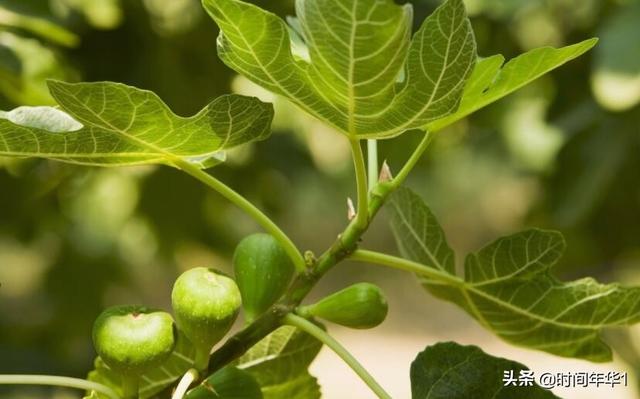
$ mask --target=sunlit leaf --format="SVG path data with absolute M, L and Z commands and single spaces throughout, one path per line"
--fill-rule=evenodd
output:
M 297 19 L 293 27 L 306 44 L 309 61 L 292 53 L 291 29 L 278 17 L 253 5 L 237 0 L 203 0 L 204 6 L 220 27 L 222 32 L 218 42 L 219 55 L 227 65 L 264 87 L 289 99 L 311 114 L 351 137 L 391 137 L 454 112 L 458 106 L 464 85 L 473 68 L 476 57 L 474 36 L 462 0 L 448 0 L 431 15 L 411 39 L 412 11 L 410 5 L 400 6 L 389 0 L 297 0 L 296 6 Z M 299 40 L 295 40 L 296 53 L 300 54 Z
M 412 399 L 510 399 L 514 398 L 523 399 L 549 399 L 558 398 L 553 393 L 540 387 L 532 382 L 532 385 L 520 385 L 519 380 L 522 371 L 528 370 L 526 366 L 511 360 L 491 356 L 483 352 L 480 348 L 473 346 L 464 346 L 451 342 L 437 344 L 429 347 L 418 355 L 411 365 L 411 377 Z
M 453 271 L 453 254 L 436 219 L 421 199 L 408 189 L 401 189 L 391 200 L 393 230 L 403 256 L 424 266 L 424 271 L 419 274 L 422 284 L 436 296 L 459 305 L 486 328 L 510 343 L 562 356 L 582 358 L 594 361 L 611 361 L 611 349 L 600 339 L 600 330 L 605 327 L 628 325 L 640 321 L 640 288 L 623 288 L 617 284 L 600 284 L 590 277 L 570 282 L 562 282 L 551 275 L 551 269 L 565 251 L 565 241 L 560 233 L 534 229 L 501 238 L 465 258 L 464 277 L 458 277 Z
M 186 160 L 204 168 L 220 159 L 223 150 L 254 140 L 262 139 L 268 136 L 273 113 L 272 107 L 255 99 L 236 95 L 226 95 L 215 100 L 195 116 L 187 118 L 176 116 L 154 93 L 115 83 L 86 83 L 72 84 L 54 81 L 49 83 L 51 94 L 60 106 L 61 110 L 45 107 L 23 107 L 7 113 L 0 113 L 0 156 L 38 157 L 85 165 L 112 166 L 147 164 L 171 164 L 178 160 Z
M 290 326 L 283 326 L 262 340 L 238 360 L 236 366 L 248 372 L 256 378 L 262 389 L 265 399 L 309 399 L 320 398 L 320 388 L 315 378 L 309 374 L 308 367 L 315 358 L 323 345 L 319 341 L 309 335 Z
M 436 131 L 510 94 L 552 70 L 578 57 L 588 51 L 597 43 L 597 39 L 590 39 L 573 45 L 557 49 L 550 47 L 545 47 L 532 50 L 509 61 L 503 67 L 504 57 L 500 55 L 496 55 L 482 59 L 478 62 L 466 86 L 459 109 L 453 114 L 427 125 L 426 128 L 432 131 Z

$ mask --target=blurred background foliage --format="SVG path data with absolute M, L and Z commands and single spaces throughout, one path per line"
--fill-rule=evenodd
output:
M 463 254 L 498 236 L 530 225 L 564 231 L 570 247 L 557 272 L 567 279 L 591 275 L 605 281 L 617 280 L 629 285 L 640 281 L 640 0 L 467 0 L 481 55 L 503 54 L 508 58 L 537 46 L 569 44 L 595 35 L 601 39 L 597 49 L 506 99 L 441 133 L 408 182 L 425 197 L 443 223 L 453 246 Z M 95 315 L 107 304 L 130 302 L 166 307 L 171 283 L 180 270 L 199 265 L 212 265 L 227 270 L 235 243 L 258 227 L 232 206 L 188 177 L 168 168 L 92 169 L 42 161 L 0 159 L 0 373 L 34 372 L 82 375 L 89 369 L 93 356 L 89 333 Z M 354 196 L 348 143 L 338 134 L 230 71 L 215 57 L 216 28 L 195 0 L 0 0 L 0 109 L 53 102 L 46 90 L 46 79 L 119 81 L 157 92 L 179 115 L 193 114 L 213 98 L 232 90 L 276 102 L 277 115 L 272 139 L 231 152 L 227 164 L 213 172 L 274 217 L 301 247 L 321 252 L 346 223 L 346 196 Z M 379 270 L 348 266 L 329 277 L 316 292 L 324 292 L 364 278 L 381 284 L 398 306 L 385 328 L 402 330 L 416 318 L 424 319 L 425 296 L 412 280 Z M 380 144 L 382 157 L 396 170 L 420 138 L 418 131 Z M 367 236 L 367 245 L 389 251 L 396 251 L 386 225 L 380 220 Z M 624 342 L 627 361 L 640 366 L 640 358 L 627 345 L 640 347 L 640 333 L 612 336 L 613 342 Z M 255 2 L 283 16 L 293 13 L 293 0 L 264 0 Z M 414 0 L 417 23 L 437 7 L 437 1 Z M 452 325 L 437 325 L 429 328 L 447 330 Z

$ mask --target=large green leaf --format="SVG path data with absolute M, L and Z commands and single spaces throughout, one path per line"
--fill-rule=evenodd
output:
M 294 55 L 291 35 L 293 31 L 277 16 L 241 0 L 203 0 L 203 5 L 221 28 L 218 44 L 219 55 L 228 66 L 264 87 L 289 99 L 308 112 L 352 137 L 382 138 L 397 135 L 409 129 L 421 127 L 456 110 L 466 81 L 474 67 L 476 56 L 474 36 L 462 0 L 448 0 L 431 15 L 411 39 L 412 11 L 410 5 L 400 6 L 389 0 L 296 0 L 297 18 L 292 24 L 299 33 L 296 50 L 301 38 L 306 44 L 306 50 Z
M 141 399 L 151 398 L 171 385 L 177 382 L 186 371 L 193 367 L 193 363 L 195 356 L 195 351 L 191 343 L 181 334 L 179 334 L 176 347 L 171 356 L 160 366 L 143 375 L 140 383 L 139 394 Z M 120 376 L 112 370 L 98 357 L 94 364 L 94 370 L 89 373 L 88 379 L 110 387 L 120 394 Z M 102 399 L 106 399 L 106 396 L 95 393 L 93 394 Z
M 197 387 L 191 390 L 185 395 L 185 399 L 262 399 L 263 397 L 260 386 L 251 374 L 233 367 L 226 367 L 215 373 L 204 381 Z
M 456 276 L 453 270 L 453 254 L 436 219 L 421 199 L 407 188 L 401 188 L 392 198 L 392 227 L 403 256 L 424 266 L 419 274 L 423 285 L 435 295 L 460 306 L 487 328 L 508 342 L 562 356 L 582 358 L 594 361 L 607 361 L 611 359 L 611 349 L 600 339 L 599 332 L 603 327 L 628 325 L 640 321 L 640 288 L 623 288 L 617 284 L 600 284 L 590 277 L 570 282 L 561 282 L 551 275 L 550 270 L 564 252 L 565 243 L 561 233 L 533 229 L 499 239 L 465 258 L 464 278 Z
M 510 94 L 552 70 L 578 57 L 588 51 L 597 43 L 597 39 L 590 39 L 579 43 L 558 49 L 550 47 L 545 47 L 532 50 L 509 61 L 503 66 L 504 58 L 501 54 L 482 59 L 478 62 L 465 88 L 461 103 L 457 111 L 450 115 L 427 125 L 426 128 L 432 131 L 436 131 Z
M 480 348 L 473 346 L 464 346 L 451 342 L 437 344 L 429 347 L 418 355 L 411 365 L 411 377 L 412 399 L 549 399 L 558 398 L 553 393 L 536 385 L 520 385 L 520 373 L 528 370 L 524 365 L 507 359 L 494 357 L 483 352 Z
M 146 164 L 152 163 L 171 164 L 177 160 L 186 160 L 204 167 L 209 166 L 219 158 L 223 150 L 252 140 L 261 139 L 267 136 L 273 114 L 272 107 L 255 99 L 236 95 L 222 96 L 211 103 L 196 115 L 188 118 L 176 116 L 154 93 L 115 83 L 85 83 L 73 84 L 54 81 L 49 83 L 50 92 L 62 110 L 49 107 L 21 107 L 6 113 L 0 112 L 0 156 L 38 157 L 85 165 L 112 166 Z
M 309 374 L 307 369 L 319 352 L 322 346 L 320 342 L 311 336 L 293 327 L 283 326 L 262 340 L 238 360 L 236 366 L 248 372 L 255 377 L 261 387 L 265 399 L 319 399 L 321 395 L 319 386 L 315 378 Z

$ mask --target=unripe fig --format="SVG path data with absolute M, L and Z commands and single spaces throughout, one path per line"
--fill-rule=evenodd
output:
M 295 267 L 286 252 L 275 238 L 268 234 L 259 233 L 250 235 L 241 241 L 236 248 L 233 259 L 235 277 L 241 293 L 246 321 L 250 322 L 263 313 L 282 296 L 289 285 L 295 271 Z
M 137 398 L 138 380 L 142 374 L 161 364 L 171 355 L 176 343 L 176 332 L 173 319 L 170 314 L 140 306 L 117 306 L 105 310 L 95 321 L 92 335 L 96 352 L 107 365 L 122 377 L 122 383 L 125 398 Z
M 388 310 L 388 306 L 385 298 L 378 287 L 369 283 L 358 283 L 328 296 L 313 305 L 305 306 L 299 308 L 298 313 L 306 317 L 313 316 L 317 317 L 345 326 L 358 329 L 363 329 L 372 328 L 383 322 L 386 317 Z
M 175 282 L 172 293 L 172 304 L 178 327 L 194 345 L 196 349 L 196 360 L 195 365 L 200 371 L 206 368 L 209 354 L 213 346 L 225 336 L 230 329 L 238 314 L 241 304 L 241 296 L 236 284 L 231 278 L 205 267 L 199 267 L 184 272 Z
M 105 310 L 95 321 L 93 331 L 93 339 L 96 351 L 108 366 L 117 371 L 127 373 L 141 374 L 163 362 L 171 353 L 175 345 L 175 334 L 173 318 L 166 312 L 152 310 L 142 306 L 117 306 Z

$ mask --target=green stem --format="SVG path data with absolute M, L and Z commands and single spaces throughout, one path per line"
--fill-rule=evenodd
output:
M 110 388 L 104 385 L 94 382 L 82 379 L 58 376 L 40 375 L 0 375 L 0 385 L 35 385 L 56 386 L 69 388 L 73 388 L 86 391 L 95 391 L 104 395 L 112 399 L 120 399 L 118 395 Z
M 306 332 L 322 342 L 330 348 L 348 364 L 354 371 L 369 387 L 380 399 L 391 399 L 391 397 L 378 383 L 357 360 L 352 354 L 330 335 L 319 327 L 311 322 L 301 317 L 291 314 L 284 316 L 284 322 L 289 325 L 296 327 Z
M 179 382 L 171 398 L 172 399 L 183 399 L 191 384 L 199 378 L 199 372 L 195 369 L 189 369 L 183 376 Z
M 424 137 L 400 171 L 392 181 L 391 183 L 392 187 L 392 190 L 400 186 L 406 179 L 408 175 L 413 169 L 422 156 L 425 150 L 427 149 L 433 138 L 433 133 L 426 131 Z
M 368 212 L 367 214 L 368 203 L 367 174 L 365 168 L 365 162 L 362 148 L 358 139 L 350 139 L 351 146 L 356 177 L 357 191 L 357 213 L 355 219 L 355 225 L 361 228 L 365 228 L 368 222 Z
M 277 239 L 292 260 L 298 272 L 304 272 L 306 269 L 306 263 L 302 255 L 295 245 L 291 240 L 272 220 L 245 198 L 214 177 L 188 162 L 181 160 L 175 160 L 174 163 L 178 168 L 192 176 L 219 193 L 244 211 L 248 214 L 269 233 Z
M 378 180 L 379 165 L 378 161 L 378 157 L 377 140 L 373 139 L 367 139 L 367 154 L 368 176 L 369 188 L 373 187 L 377 184 Z
M 464 285 L 464 281 L 458 277 L 431 267 L 415 262 L 394 256 L 367 250 L 356 250 L 349 256 L 349 260 L 374 264 L 385 266 L 413 273 L 439 281 L 454 285 Z
M 195 351 L 194 368 L 200 372 L 203 372 L 207 370 L 210 354 L 210 350 L 202 350 L 198 348 L 197 347 Z

